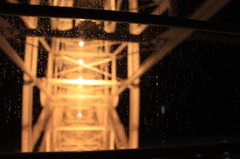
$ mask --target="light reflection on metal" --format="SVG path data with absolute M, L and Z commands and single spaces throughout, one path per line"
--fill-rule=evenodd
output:
M 130 148 L 127 142 L 127 138 L 122 124 L 115 110 L 114 110 L 118 103 L 118 98 L 116 97 L 112 100 L 112 96 L 121 83 L 116 75 L 117 68 L 116 61 L 117 54 L 125 48 L 133 45 L 132 43 L 118 44 L 119 46 L 114 52 L 110 52 L 111 44 L 115 44 L 117 42 L 93 40 L 81 47 L 77 47 L 79 44 L 76 39 L 60 39 L 56 38 L 52 39 L 52 44 L 50 47 L 41 37 L 41 42 L 49 53 L 48 62 L 48 75 L 44 81 L 47 86 L 48 90 L 56 101 L 54 104 L 54 110 L 50 120 L 45 131 L 40 148 L 41 151 L 85 151 L 103 149 L 115 149 Z M 137 42 L 129 53 L 130 55 L 139 54 L 138 46 Z M 74 52 L 74 57 L 67 53 Z M 41 96 L 44 104 L 44 96 Z M 138 132 L 137 126 L 134 130 Z M 135 99 L 140 99 L 136 95 Z M 104 48 L 103 50 L 99 50 L 99 48 Z M 139 61 L 139 59 L 135 59 L 135 61 Z M 111 70 L 109 69 L 109 65 L 111 66 Z M 92 56 L 86 55 L 87 54 L 91 54 Z
M 139 43 L 121 42 L 102 40 L 90 40 L 86 42 L 71 38 L 52 38 L 50 46 L 43 37 L 26 37 L 25 56 L 24 62 L 12 51 L 6 50 L 6 45 L 0 44 L 1 48 L 24 70 L 24 80 L 27 82 L 23 85 L 22 138 L 22 152 L 29 152 L 33 150 L 35 145 L 44 130 L 44 134 L 40 146 L 40 151 L 82 151 L 131 148 L 138 148 L 139 111 L 140 101 L 139 77 L 188 36 L 191 34 L 192 30 L 183 30 L 174 28 L 168 32 L 172 33 L 178 32 L 173 36 L 180 35 L 175 39 L 170 39 L 169 44 L 159 50 L 144 62 L 140 68 Z M 115 108 L 118 104 L 119 94 L 132 84 L 135 86 L 130 88 L 130 106 L 129 129 L 128 139 L 123 125 L 120 120 Z M 36 74 L 38 50 L 39 41 L 48 53 L 47 76 L 41 80 L 37 79 Z M 32 127 L 32 117 L 33 97 L 32 84 L 27 84 L 30 78 L 40 89 L 40 98 L 41 104 L 44 108 L 39 117 L 36 124 Z M 127 67 L 126 65 L 128 79 L 124 82 L 120 81 L 116 74 L 117 70 L 122 68 L 117 68 L 117 56 L 123 49 L 127 50 Z M 195 14 L 195 18 L 204 19 L 208 19 L 224 5 L 215 5 L 216 0 L 210 0 Z M 66 30 L 73 28 L 73 19 L 51 18 L 51 29 Z M 103 8 L 111 10 L 120 10 L 122 1 L 107 0 Z M 139 35 L 146 29 L 146 25 L 129 24 L 130 33 Z M 74 0 L 64 1 L 51 0 L 49 4 L 55 6 L 65 6 L 72 7 Z M 116 32 L 116 22 L 103 22 L 105 32 Z M 162 0 L 158 7 L 160 15 L 170 7 L 168 0 Z M 138 7 L 137 0 L 129 0 L 129 8 L 134 12 L 138 12 Z M 32 24 L 36 25 L 36 18 L 23 18 L 24 21 L 28 26 Z M 112 51 L 112 46 L 117 43 L 118 47 Z M 54 102 L 49 102 L 48 97 L 54 98 Z M 91 21 L 97 24 L 102 24 L 98 21 Z M 0 41 L 6 42 L 1 36 Z M 222 0 L 226 3 L 230 0 Z M 81 23 L 81 19 L 75 22 Z M 155 10 L 153 14 L 158 13 Z M 167 32 L 163 36 L 169 33 Z

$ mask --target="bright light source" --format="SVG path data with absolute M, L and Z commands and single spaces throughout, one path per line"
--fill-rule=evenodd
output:
M 84 60 L 83 59 L 79 59 L 78 62 L 79 64 L 83 64 L 84 62 Z
M 82 46 L 80 47 L 84 46 L 84 42 L 82 41 L 80 41 L 79 44 L 79 46 Z
M 78 88 L 82 88 L 81 81 L 82 83 L 83 79 L 82 77 L 78 77 L 77 82 L 78 85 L 79 83 Z
M 82 77 L 78 77 L 79 82 L 80 81 L 84 79 Z
M 82 117 L 82 113 L 78 113 L 77 115 L 79 118 Z

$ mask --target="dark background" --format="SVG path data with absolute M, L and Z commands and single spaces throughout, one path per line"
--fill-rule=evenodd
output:
M 223 35 L 210 33 L 196 32 L 187 40 L 180 45 L 149 71 L 141 77 L 141 84 L 140 141 L 140 147 L 160 147 L 168 145 L 175 145 L 183 143 L 214 142 L 223 142 L 238 139 L 240 131 L 240 120 L 239 116 L 240 112 L 240 81 L 239 77 L 240 69 L 239 57 L 240 45 L 240 36 L 235 36 Z M 21 108 L 22 73 L 4 53 L 0 52 L 0 59 L 0 152 L 20 152 Z M 219 13 L 211 19 L 211 21 L 232 24 L 240 24 L 240 1 L 234 0 Z M 189 15 L 196 8 L 200 1 L 181 1 L 176 2 L 174 15 L 183 17 Z M 117 109 L 122 121 L 126 127 L 126 132 L 128 125 L 128 91 L 125 91 L 120 97 L 120 102 Z M 15 38 L 9 38 L 9 41 L 22 57 L 24 52 L 24 38 L 18 34 Z M 141 61 L 144 61 L 154 49 L 154 45 L 151 41 L 141 44 Z M 42 78 L 46 69 L 46 53 L 40 48 L 38 76 Z M 41 109 L 38 98 L 38 90 L 35 88 L 35 95 L 34 119 L 35 121 Z M 117 70 L 119 75 L 126 73 L 126 69 Z M 124 65 L 127 59 L 119 59 L 118 63 Z M 147 34 L 154 34 L 154 30 L 150 30 Z

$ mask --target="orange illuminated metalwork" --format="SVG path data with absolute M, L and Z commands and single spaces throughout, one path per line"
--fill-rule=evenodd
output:
M 22 152 L 32 152 L 42 133 L 44 134 L 40 144 L 39 151 L 49 152 L 50 151 L 84 151 L 116 149 L 133 148 L 138 148 L 139 128 L 139 112 L 140 98 L 139 77 L 160 60 L 169 52 L 191 34 L 194 30 L 172 28 L 160 35 L 164 39 L 170 39 L 168 43 L 155 51 L 140 67 L 140 50 L 139 43 L 135 42 L 102 40 L 96 40 L 92 39 L 85 41 L 81 39 L 71 38 L 60 38 L 54 37 L 50 39 L 51 46 L 44 37 L 27 36 L 24 57 L 24 62 L 20 57 L 2 36 L 0 36 L 0 47 L 24 72 L 24 77 L 22 104 Z M 131 89 L 129 97 L 130 101 L 129 134 L 126 136 L 124 127 L 120 120 L 116 110 L 120 94 L 127 88 Z M 211 17 L 229 1 L 227 0 L 222 0 L 220 5 L 214 6 L 216 0 L 209 0 L 206 4 L 195 13 L 191 18 L 205 20 Z M 51 28 L 53 30 L 65 31 L 75 28 L 74 24 L 78 25 L 84 21 L 77 19 L 50 18 Z M 46 78 L 36 78 L 37 68 L 37 63 L 39 51 L 39 45 L 42 45 L 48 53 Z M 32 121 L 33 95 L 33 87 L 36 86 L 40 89 L 40 101 L 43 108 L 41 113 L 38 118 L 37 122 L 33 125 Z M 97 25 L 103 25 L 104 32 L 109 33 L 115 33 L 117 29 L 117 22 L 89 20 Z M 101 7 L 107 10 L 120 11 L 122 0 L 106 0 Z M 151 14 L 162 14 L 170 8 L 170 4 L 169 0 L 162 0 Z M 38 17 L 20 17 L 29 29 L 36 29 L 38 25 Z M 129 24 L 129 33 L 133 35 L 139 35 L 148 27 L 147 25 Z M 48 0 L 50 6 L 59 6 L 72 7 L 74 2 L 73 0 Z M 117 68 L 117 57 L 125 48 L 127 59 L 127 64 L 126 68 Z M 138 0 L 129 0 L 128 3 L 130 12 L 138 12 Z M 127 69 L 127 79 L 120 79 L 117 75 L 118 69 Z M 30 0 L 30 4 L 38 5 L 41 0 Z M 7 1 L 11 3 L 17 3 L 17 1 L 11 0 Z M 112 46 L 116 47 L 113 51 Z

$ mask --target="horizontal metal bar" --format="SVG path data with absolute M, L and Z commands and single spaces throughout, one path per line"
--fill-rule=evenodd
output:
M 98 40 L 106 40 L 119 41 L 138 42 L 145 42 L 144 40 L 145 38 L 149 39 L 153 39 L 154 37 L 147 35 L 132 35 L 128 33 L 124 33 L 124 36 L 122 36 L 123 32 L 121 35 L 116 33 L 107 33 L 102 30 L 96 30 L 98 31 L 92 30 L 85 31 L 82 28 L 83 32 L 80 32 L 79 29 L 73 29 L 66 31 L 52 30 L 48 30 L 43 28 L 39 29 L 27 29 L 20 28 L 21 34 L 27 36 L 42 36 L 51 38 L 51 37 L 70 38 L 80 38 L 83 40 L 87 40 L 91 39 Z
M 133 75 L 126 80 L 117 91 L 115 95 L 113 96 L 117 96 L 121 93 L 132 84 L 134 80 L 135 80 L 141 76 L 161 60 L 171 51 L 190 36 L 190 35 L 195 31 L 191 29 L 177 28 L 170 28 L 169 30 L 159 35 L 159 38 L 169 38 L 169 40 L 165 45 L 161 46 L 162 45 L 157 45 L 155 50 L 141 65 L 133 74 Z M 193 18 L 205 20 L 209 19 L 225 6 L 231 0 L 222 0 L 220 4 L 220 1 L 217 6 L 215 5 L 218 0 L 207 0 L 205 4 L 201 4 L 203 5 L 194 13 L 189 17 Z
M 145 38 L 150 40 L 155 38 L 157 34 L 149 34 L 133 35 L 126 31 L 125 32 L 121 31 L 121 34 L 117 33 L 107 33 L 103 31 L 104 30 L 99 28 L 94 30 L 90 29 L 85 29 L 88 28 L 83 26 L 64 31 L 56 30 L 50 30 L 50 26 L 49 28 L 44 28 L 30 29 L 26 28 L 25 24 L 23 23 L 19 17 L 13 16 L 11 17 L 7 16 L 3 16 L 4 22 L 4 23 L 8 23 L 12 26 L 12 30 L 24 37 L 27 36 L 33 36 L 49 38 L 56 37 L 70 39 L 74 38 L 75 39 L 88 40 L 92 39 L 93 40 L 102 40 L 117 41 L 122 42 L 120 41 L 129 42 L 142 42 L 140 43 L 146 42 Z M 164 31 L 164 28 L 160 30 Z M 0 31 L 4 31 L 2 30 L 4 29 L 0 30 Z M 160 32 L 159 29 L 158 32 Z M 18 23 L 15 22 L 20 22 Z
M 185 28 L 202 31 L 211 32 L 240 35 L 240 25 L 232 25 L 220 23 L 215 23 L 207 21 L 203 21 L 173 17 L 170 17 L 158 15 L 153 15 L 134 13 L 103 10 L 86 9 L 76 8 L 64 7 L 46 6 L 30 5 L 26 5 L 10 4 L 6 3 L 0 5 L 0 15 L 24 16 L 45 17 L 65 18 L 82 19 L 100 20 L 120 22 L 133 23 L 152 25 L 162 26 L 169 27 L 178 27 Z
M 57 102 L 54 103 L 57 105 L 57 108 L 62 108 L 66 109 L 64 108 L 70 109 L 77 108 L 79 110 L 78 106 L 69 106 L 69 102 L 77 102 L 81 103 L 83 100 L 80 98 L 76 99 L 75 97 L 75 100 L 71 98 L 72 99 L 61 100 Z M 99 101 L 94 102 L 95 104 L 94 106 L 90 104 L 81 105 L 81 109 L 93 109 L 91 108 L 98 109 L 104 109 L 109 108 L 109 104 L 107 104 L 104 102 L 97 100 Z
M 48 159 L 52 158 L 65 159 L 75 159 L 82 158 L 80 159 L 99 158 L 100 155 L 101 158 L 108 159 L 116 158 L 117 159 L 145 159 L 154 158 L 171 157 L 182 158 L 189 157 L 196 158 L 196 155 L 205 155 L 209 154 L 211 158 L 214 154 L 217 155 L 221 155 L 225 152 L 235 152 L 235 155 L 239 156 L 239 152 L 240 142 L 226 143 L 211 144 L 191 145 L 169 146 L 161 148 L 149 149 L 139 149 L 119 150 L 97 151 L 75 152 L 62 152 L 28 153 L 0 153 L 0 158 L 3 159 L 17 159 L 15 158 L 22 159 L 26 158 L 37 159 Z
M 56 99 L 99 99 L 105 101 L 110 100 L 108 99 L 112 97 L 110 95 L 106 95 L 102 94 L 101 95 L 97 94 L 93 95 L 83 94 L 61 94 L 54 96 Z
M 109 80 L 97 80 L 81 79 L 58 79 L 60 78 L 56 79 L 52 79 L 48 78 L 47 82 L 51 84 L 63 84 L 78 85 L 102 85 L 100 86 L 105 85 L 116 85 L 118 84 L 117 81 Z
M 90 52 L 84 51 L 85 52 L 77 51 L 60 51 L 58 52 L 52 52 L 55 54 L 67 55 L 71 56 L 84 57 L 98 57 L 96 58 L 103 57 L 110 57 L 113 55 L 109 52 L 110 53 L 104 53 L 100 52 L 98 53 L 94 52 Z
M 81 126 L 69 127 L 65 126 L 67 127 L 58 127 L 54 128 L 54 130 L 61 131 L 99 131 L 106 130 L 106 128 L 102 126 Z M 81 119 L 80 117 L 79 119 Z

